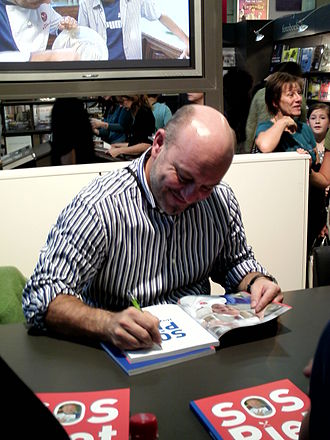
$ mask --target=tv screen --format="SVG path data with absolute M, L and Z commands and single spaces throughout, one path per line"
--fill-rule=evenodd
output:
M 0 81 L 14 82 L 21 81 L 45 81 L 141 78 L 188 77 L 202 77 L 202 38 L 201 34 L 202 20 L 202 0 L 52 0 L 50 4 L 37 0 L 0 0 Z

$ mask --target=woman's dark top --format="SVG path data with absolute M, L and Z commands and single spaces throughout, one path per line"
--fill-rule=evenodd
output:
M 147 143 L 151 144 L 152 140 L 148 136 L 152 136 L 155 130 L 155 119 L 151 108 L 142 106 L 138 111 L 136 115 L 132 126 L 131 131 L 128 137 L 128 145 L 131 146 L 140 143 Z

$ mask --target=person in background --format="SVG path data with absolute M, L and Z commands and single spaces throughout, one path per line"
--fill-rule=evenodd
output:
M 254 143 L 256 130 L 259 123 L 271 119 L 272 116 L 267 107 L 265 99 L 265 93 L 267 80 L 270 76 L 269 74 L 264 82 L 264 86 L 257 91 L 253 96 L 246 122 L 245 133 L 246 137 L 244 145 L 244 153 L 250 153 Z M 300 66 L 295 62 L 289 61 L 291 62 L 285 62 L 275 65 L 273 73 L 280 72 L 286 72 L 298 77 L 302 77 L 302 72 Z M 306 99 L 303 97 L 301 109 L 301 113 L 298 119 L 302 122 L 306 122 Z
M 256 152 L 268 153 L 273 152 L 296 151 L 309 154 L 311 158 L 311 163 L 315 163 L 315 154 L 314 150 L 316 143 L 312 130 L 307 124 L 300 121 L 302 98 L 303 81 L 301 77 L 294 76 L 285 72 L 277 72 L 269 76 L 266 86 L 265 99 L 268 110 L 272 115 L 271 119 L 267 121 L 259 123 L 256 132 L 255 144 L 257 148 Z
M 121 349 L 139 349 L 161 342 L 158 319 L 131 306 L 131 294 L 137 298 L 141 306 L 164 303 L 177 303 L 178 299 L 186 295 L 210 294 L 210 278 L 222 284 L 227 292 L 246 290 L 251 293 L 251 307 L 259 314 L 272 300 L 281 301 L 283 296 L 277 283 L 257 261 L 247 243 L 238 203 L 231 188 L 221 181 L 233 159 L 235 138 L 232 130 L 222 114 L 210 106 L 188 105 L 178 110 L 165 128 L 157 131 L 151 149 L 125 167 L 97 178 L 81 191 L 63 211 L 52 228 L 35 269 L 23 292 L 23 310 L 28 323 L 40 329 L 48 329 L 70 337 L 77 336 L 110 342 Z
M 327 210 L 326 212 L 328 190 L 314 185 L 312 176 L 311 176 L 309 189 L 308 212 L 307 252 L 308 256 L 312 249 L 315 241 L 318 237 L 323 236 L 328 233 L 326 226 L 326 220 Z M 312 130 L 316 141 L 315 154 L 316 152 L 316 159 L 315 163 L 312 167 L 311 172 L 317 173 L 322 165 L 323 160 L 325 153 L 325 149 L 324 145 L 326 136 L 330 126 L 330 107 L 324 103 L 317 103 L 310 106 L 307 113 L 308 123 Z
M 106 109 L 104 115 L 103 121 L 96 118 L 91 118 L 90 120 L 92 127 L 94 133 L 104 141 L 110 144 L 127 141 L 127 135 L 133 122 L 131 112 L 117 102 L 117 98 L 114 96 L 106 96 L 104 99 L 106 103 Z
M 71 29 L 77 26 L 77 21 L 72 17 L 67 16 L 63 17 L 55 11 L 47 0 L 0 0 L 0 61 L 61 61 L 80 60 L 79 54 L 70 49 L 46 50 L 50 34 L 55 34 L 64 29 Z
M 330 108 L 328 104 L 322 103 L 317 103 L 312 105 L 308 108 L 307 117 L 308 124 L 311 128 L 313 132 L 316 142 L 316 146 L 315 150 L 316 156 L 316 160 L 315 164 L 314 171 L 318 171 L 320 167 L 323 160 L 325 150 L 324 147 L 325 138 L 329 128 L 330 128 Z
M 128 156 L 136 156 L 140 155 L 148 149 L 152 143 L 152 137 L 155 131 L 155 119 L 150 105 L 146 95 L 122 95 L 119 99 L 123 106 L 130 111 L 133 119 L 133 124 L 129 133 L 128 134 L 127 142 L 111 144 L 111 146 L 108 152 L 113 158 L 115 158 L 121 155 Z
M 169 107 L 164 103 L 159 102 L 158 100 L 160 95 L 156 94 L 148 94 L 148 101 L 152 109 L 155 120 L 155 131 L 156 131 L 160 128 L 164 128 L 167 123 L 168 123 L 172 116 L 172 113 Z
M 245 132 L 246 121 L 248 116 L 251 100 L 251 91 L 253 83 L 253 76 L 248 72 L 238 68 L 233 68 L 226 73 L 223 78 L 224 102 L 224 113 L 226 116 L 230 125 L 235 133 L 237 141 L 236 153 L 240 153 L 243 152 L 244 142 L 246 137 Z
M 51 153 L 52 165 L 63 165 L 91 163 L 96 162 L 94 152 L 93 133 L 89 119 L 88 113 L 84 106 L 83 101 L 77 98 L 57 98 L 53 106 L 51 116 L 52 141 L 51 142 Z
M 309 409 L 302 422 L 299 435 L 299 440 L 311 440 L 324 438 L 325 434 L 328 430 L 329 397 L 330 389 L 330 321 L 329 321 L 320 336 L 314 358 L 305 369 L 305 374 L 310 375 L 310 382 L 309 395 L 311 404 Z
M 171 32 L 184 42 L 185 48 L 182 53 L 181 57 L 185 57 L 189 56 L 189 38 L 176 24 L 170 17 L 162 13 L 155 0 L 80 0 L 79 5 L 78 20 L 78 24 L 89 27 L 98 32 L 107 43 L 109 55 L 109 60 L 138 60 L 142 59 L 142 42 L 141 19 L 143 17 L 150 21 L 158 20 L 163 25 Z
M 325 152 L 323 160 L 320 168 L 318 172 L 315 172 L 312 168 L 310 176 L 310 182 L 312 185 L 322 189 L 326 189 L 330 184 L 330 130 L 328 130 L 325 139 L 324 144 Z

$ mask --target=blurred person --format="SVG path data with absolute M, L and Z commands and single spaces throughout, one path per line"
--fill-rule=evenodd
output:
M 133 119 L 130 111 L 123 106 L 119 104 L 115 96 L 105 96 L 104 99 L 107 104 L 104 114 L 103 120 L 95 118 L 90 118 L 91 125 L 94 133 L 104 141 L 110 144 L 127 141 L 127 135 L 133 122 Z
M 161 102 L 158 101 L 160 95 L 158 94 L 148 94 L 148 100 L 153 112 L 153 114 L 155 118 L 155 131 L 156 131 L 160 128 L 164 128 L 165 126 L 172 117 L 172 113 L 170 109 L 165 103 Z
M 307 118 L 308 124 L 311 128 L 313 132 L 316 142 L 316 150 L 315 148 L 316 156 L 316 165 L 318 169 L 314 166 L 314 171 L 318 171 L 320 167 L 323 160 L 325 150 L 324 147 L 325 138 L 328 130 L 330 126 L 330 108 L 328 104 L 322 103 L 317 103 L 310 106 L 307 113 Z
M 318 342 L 313 361 L 310 361 L 304 371 L 305 375 L 310 375 L 309 395 L 310 399 L 310 408 L 302 421 L 299 436 L 299 440 L 309 440 L 322 439 L 326 438 L 328 430 L 329 397 L 330 389 L 330 320 L 323 330 Z
M 324 142 L 325 154 L 320 168 L 318 172 L 315 172 L 313 169 L 311 170 L 310 181 L 315 187 L 326 189 L 330 184 L 330 130 L 328 130 Z
M 323 236 L 328 233 L 326 226 L 326 219 L 327 213 L 326 208 L 328 203 L 327 199 L 328 189 L 318 187 L 313 184 L 313 179 L 311 175 L 310 181 L 308 207 L 308 222 L 307 245 L 307 252 L 309 256 L 315 241 L 316 244 L 318 238 Z M 307 113 L 308 123 L 312 130 L 316 141 L 315 154 L 316 152 L 316 160 L 311 169 L 311 173 L 316 173 L 320 170 L 325 154 L 325 139 L 330 126 L 330 107 L 324 103 L 317 103 L 310 106 Z
M 93 133 L 87 110 L 85 109 L 83 101 L 77 98 L 57 98 L 53 106 L 51 116 L 51 128 L 52 132 L 51 153 L 52 165 L 63 165 L 91 163 L 96 162 L 94 151 Z
M 60 61 L 79 60 L 80 56 L 70 49 L 46 50 L 50 34 L 55 35 L 60 31 L 66 29 L 71 29 L 77 27 L 77 21 L 72 17 L 67 16 L 63 17 L 55 11 L 48 0 L 0 0 L 0 61 Z
M 189 38 L 176 24 L 171 18 L 163 13 L 155 0 L 80 0 L 79 4 L 78 21 L 79 25 L 87 26 L 98 32 L 107 43 L 109 55 L 109 60 L 137 60 L 142 59 L 142 42 L 141 17 L 153 22 L 157 20 L 171 32 L 184 42 L 185 48 L 181 56 L 185 57 L 189 56 Z
M 224 108 L 224 113 L 231 127 L 235 133 L 237 141 L 236 152 L 239 153 L 243 151 L 244 143 L 246 137 L 245 133 L 246 121 L 247 119 L 251 101 L 251 91 L 253 83 L 253 76 L 248 72 L 238 68 L 233 68 L 226 73 L 223 78 Z
M 263 86 L 253 95 L 246 122 L 245 133 L 246 137 L 244 145 L 244 153 L 250 153 L 254 143 L 256 130 L 259 123 L 271 119 L 272 116 L 267 107 L 265 99 L 265 94 L 267 79 L 271 76 L 269 75 L 265 78 Z M 282 72 L 286 72 L 298 77 L 302 77 L 302 72 L 300 66 L 295 62 L 292 61 L 288 62 L 284 62 L 274 66 L 274 71 L 271 73 Z M 298 119 L 302 122 L 306 122 L 306 99 L 303 97 L 301 109 L 301 113 Z
M 114 159 L 120 155 L 129 156 L 138 156 L 147 150 L 152 143 L 152 137 L 155 131 L 155 119 L 150 105 L 146 95 L 124 95 L 119 98 L 123 106 L 131 112 L 133 120 L 130 132 L 128 133 L 127 142 L 111 144 L 111 148 L 107 151 Z

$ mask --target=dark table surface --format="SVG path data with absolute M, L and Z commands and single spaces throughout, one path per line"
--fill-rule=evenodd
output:
M 34 392 L 92 391 L 119 388 L 130 388 L 131 396 L 130 408 L 131 414 L 138 412 L 154 412 L 158 418 L 160 439 L 208 439 L 209 435 L 189 408 L 190 400 L 235 390 L 289 377 L 305 393 L 308 389 L 308 381 L 302 373 L 302 369 L 313 355 L 320 335 L 330 317 L 330 286 L 318 288 L 295 291 L 285 293 L 285 303 L 294 306 L 291 310 L 279 318 L 277 322 L 266 323 L 252 328 L 234 330 L 222 337 L 220 347 L 214 355 L 149 372 L 129 377 L 98 347 L 42 335 L 30 335 L 23 324 L 10 324 L 0 326 L 0 339 L 1 355 L 7 363 Z

